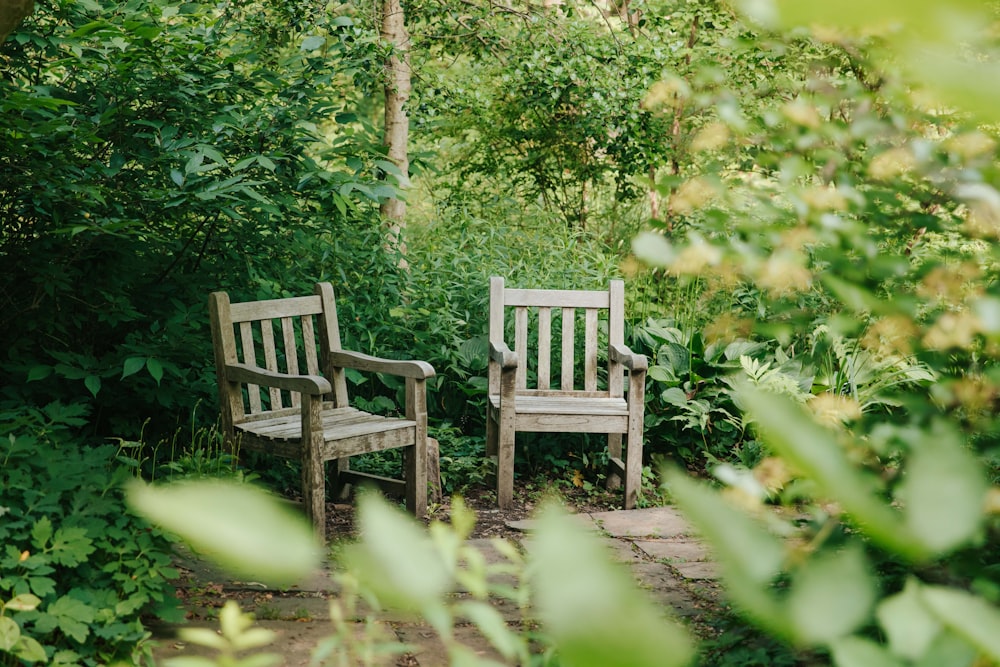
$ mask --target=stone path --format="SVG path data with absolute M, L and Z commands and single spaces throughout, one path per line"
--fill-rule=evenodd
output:
M 679 618 L 693 618 L 715 590 L 716 568 L 705 548 L 676 508 L 659 507 L 646 509 L 580 514 L 580 519 L 600 532 L 617 559 L 628 564 L 640 587 Z M 229 581 L 225 576 L 197 562 L 186 564 L 196 582 L 196 594 L 187 600 L 189 607 L 215 606 L 221 597 L 236 597 L 245 611 L 253 612 L 258 620 L 257 625 L 274 631 L 278 637 L 269 650 L 283 655 L 285 667 L 307 666 L 318 643 L 330 635 L 329 598 L 336 596 L 336 586 L 328 573 L 320 573 L 293 589 L 281 591 L 268 590 L 261 585 Z M 382 623 L 385 635 L 416 647 L 403 661 L 389 660 L 384 664 L 426 667 L 440 667 L 448 664 L 445 650 L 431 629 L 410 619 L 387 617 Z M 206 655 L 197 647 L 185 644 L 173 638 L 177 626 L 164 626 L 155 630 L 157 646 L 154 653 L 157 663 L 175 656 Z M 456 629 L 457 638 L 471 648 L 496 659 L 500 659 L 471 626 L 459 625 Z M 511 603 L 499 599 L 496 604 L 503 617 L 512 623 L 520 620 L 520 611 Z M 489 540 L 473 540 L 473 544 L 489 558 L 498 558 Z M 532 522 L 528 520 L 507 524 L 525 537 L 530 535 Z M 192 624 L 217 628 L 215 620 Z M 198 616 L 215 616 L 211 611 L 202 609 Z

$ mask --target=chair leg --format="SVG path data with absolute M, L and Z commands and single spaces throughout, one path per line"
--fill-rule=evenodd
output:
M 609 464 L 607 475 L 606 488 L 611 491 L 619 489 L 622 483 L 622 479 L 618 465 L 621 459 L 622 447 L 622 434 L 618 433 L 611 433 L 607 435 Z
M 488 406 L 486 418 L 486 457 L 496 456 L 498 452 L 498 430 L 497 417 L 491 407 Z
M 321 416 L 322 400 L 303 393 L 302 398 L 303 415 L 302 420 L 302 493 L 306 512 L 313 524 L 318 536 L 325 539 L 325 476 L 324 465 L 320 453 L 323 442 L 323 434 Z
M 427 440 L 425 436 L 412 446 L 403 450 L 404 464 L 406 508 L 417 517 L 423 517 L 427 511 L 427 497 L 428 493 L 427 476 Z
M 313 524 L 317 533 L 320 537 L 325 538 L 325 474 L 323 462 L 318 455 L 313 455 L 313 448 L 308 448 L 303 452 L 302 463 L 302 486 L 303 502 L 306 513 Z
M 514 415 L 511 410 L 511 415 L 505 415 L 501 412 L 496 429 L 497 433 L 497 496 L 499 508 L 504 509 L 511 507 L 513 499 L 513 489 L 515 446 L 515 440 Z
M 642 464 L 643 448 L 641 426 L 638 430 L 630 427 L 626 444 L 625 477 L 624 502 L 624 510 L 633 509 L 637 502 L 641 488 Z

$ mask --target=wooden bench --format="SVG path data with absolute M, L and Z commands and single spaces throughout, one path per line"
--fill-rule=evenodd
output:
M 500 508 L 509 507 L 513 494 L 513 470 L 516 432 L 552 432 L 607 433 L 610 464 L 608 480 L 611 489 L 624 480 L 624 508 L 635 507 L 641 483 L 644 395 L 647 360 L 624 345 L 624 288 L 622 280 L 611 281 L 608 291 L 582 291 L 506 288 L 502 277 L 492 277 L 490 281 L 487 429 L 487 456 L 497 456 L 497 495 Z M 607 375 L 599 383 L 598 370 L 602 351 L 607 362 Z M 558 358 L 559 388 L 551 388 L 553 367 Z M 512 323 L 514 346 L 512 351 L 505 338 L 508 322 Z M 558 345 L 553 345 L 553 328 L 558 323 Z M 621 458 L 623 433 L 626 439 L 625 458 Z M 628 390 L 625 394 L 624 372 L 628 370 Z M 601 337 L 606 336 L 606 347 L 599 350 Z M 583 328 L 582 341 L 577 335 L 578 326 Z
M 426 380 L 435 373 L 427 362 L 383 359 L 342 349 L 333 288 L 329 283 L 319 283 L 312 296 L 239 303 L 231 303 L 226 292 L 215 292 L 208 297 L 223 431 L 232 450 L 256 450 L 302 460 L 302 501 L 319 534 L 325 536 L 325 461 L 338 461 L 333 473 L 337 488 L 349 481 L 371 481 L 391 491 L 403 492 L 408 510 L 421 517 L 427 506 L 427 425 Z M 374 415 L 350 406 L 344 369 L 405 377 L 405 418 Z M 353 455 L 404 447 L 404 480 L 394 480 L 352 471 L 348 461 Z

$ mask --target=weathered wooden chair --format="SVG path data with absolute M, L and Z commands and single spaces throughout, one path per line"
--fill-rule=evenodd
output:
M 329 283 L 319 283 L 312 296 L 239 303 L 232 303 L 225 292 L 211 293 L 209 305 L 223 429 L 229 445 L 240 450 L 257 450 L 302 461 L 302 493 L 305 509 L 320 535 L 325 535 L 325 462 L 336 460 L 336 486 L 349 481 L 367 480 L 405 495 L 407 508 L 419 517 L 427 511 L 427 427 L 426 380 L 435 373 L 427 362 L 383 359 L 342 349 L 333 288 Z M 391 418 L 368 413 L 350 406 L 345 375 L 345 368 L 405 377 L 405 418 Z M 404 480 L 394 480 L 350 471 L 349 457 L 359 454 L 404 447 Z
M 500 508 L 509 507 L 513 494 L 513 470 L 516 432 L 551 432 L 608 433 L 609 487 L 615 488 L 624 476 L 624 508 L 635 507 L 641 480 L 644 395 L 647 360 L 624 345 L 624 288 L 621 280 L 614 280 L 607 291 L 581 291 L 505 288 L 502 277 L 491 277 L 490 286 L 487 430 L 487 456 L 497 456 L 497 495 Z M 599 340 L 603 326 L 607 337 L 607 375 L 598 382 Z M 514 350 L 505 341 L 505 314 L 513 311 Z M 560 363 L 560 388 L 550 388 L 554 350 Z M 552 346 L 553 321 L 558 321 L 561 332 L 559 346 Z M 577 324 L 582 324 L 584 334 L 581 345 L 576 336 Z M 624 376 L 628 369 L 628 394 L 624 393 Z M 626 436 L 626 452 L 622 460 L 622 434 Z M 573 383 L 582 375 L 582 389 Z M 584 312 L 580 323 L 576 313 Z M 530 359 L 529 348 L 536 354 Z

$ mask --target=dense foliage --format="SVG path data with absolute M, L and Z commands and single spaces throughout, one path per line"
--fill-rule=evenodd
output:
M 354 105 L 359 95 L 346 72 L 374 48 L 352 34 L 351 22 L 315 12 L 290 14 L 284 3 L 217 6 L 135 0 L 126 3 L 44 2 L 2 46 L 0 164 L 5 177 L 0 185 L 0 254 L 6 267 L 0 285 L 3 301 L 0 335 L 6 355 L 2 366 L 5 400 L 45 404 L 54 397 L 91 403 L 96 433 L 134 436 L 149 418 L 160 433 L 214 394 L 203 306 L 208 291 L 226 287 L 244 297 L 298 290 L 320 276 L 370 271 L 371 252 L 354 252 L 370 245 L 377 230 L 376 210 L 379 199 L 395 192 L 389 181 L 378 181 L 378 142 Z M 325 262 L 330 255 L 357 259 L 351 264 Z
M 2 628 L 14 621 L 50 654 L 67 649 L 97 661 L 117 653 L 104 639 L 142 640 L 135 614 L 161 594 L 155 575 L 114 601 L 72 582 L 96 562 L 114 579 L 127 567 L 161 569 L 156 543 L 117 543 L 134 518 L 109 519 L 119 472 L 105 478 L 109 436 L 128 440 L 131 470 L 151 474 L 189 447 L 162 447 L 212 424 L 215 384 L 204 304 L 207 292 L 227 288 L 236 299 L 306 294 L 317 279 L 335 282 L 346 344 L 359 350 L 428 359 L 439 372 L 430 388 L 432 428 L 443 444 L 444 479 L 451 490 L 490 476 L 481 453 L 487 277 L 553 287 L 598 287 L 617 274 L 628 276 L 631 345 L 650 357 L 647 411 L 648 503 L 658 460 L 669 460 L 701 476 L 713 473 L 748 504 L 793 503 L 806 509 L 801 549 L 762 531 L 704 489 L 673 473 L 667 488 L 701 523 L 727 528 L 713 535 L 742 609 L 785 643 L 828 651 L 845 664 L 861 655 L 890 664 L 971 663 L 977 651 L 998 657 L 976 632 L 993 622 L 1000 586 L 995 564 L 997 463 L 998 201 L 996 102 L 978 81 L 995 78 L 994 7 L 969 0 L 940 15 L 937 3 L 859 2 L 837 11 L 791 1 L 745 3 L 752 13 L 713 0 L 523 7 L 419 2 L 408 8 L 417 86 L 410 107 L 414 145 L 405 269 L 384 244 L 377 204 L 400 191 L 376 134 L 382 62 L 388 53 L 368 12 L 307 2 L 176 3 L 165 0 L 47 0 L 0 47 L 0 305 L 0 406 L 19 420 L 8 425 L 2 526 L 11 533 L 0 591 Z M 520 448 L 519 474 L 556 476 L 582 485 L 599 481 L 604 463 L 585 439 L 551 439 Z M 361 403 L 392 410 L 400 388 L 376 381 L 354 387 Z M 78 517 L 66 479 L 99 490 L 94 520 Z M 931 627 L 934 641 L 909 647 L 899 615 Z M 73 427 L 48 436 L 22 415 Z M 68 587 L 47 586 L 45 568 L 59 569 Z M 844 613 L 836 619 L 787 611 L 826 608 Z M 28 480 L 49 480 L 50 494 L 29 489 Z M 842 592 L 821 586 L 827 578 L 844 583 Z
M 0 427 L 5 435 L 0 446 L 0 485 L 0 602 L 0 641 L 0 664 L 21 664 L 16 659 L 54 664 L 102 665 L 122 661 L 138 665 L 150 634 L 142 618 L 152 615 L 175 621 L 183 618 L 169 579 L 178 576 L 173 569 L 169 544 L 163 533 L 123 507 L 123 481 L 128 478 L 127 468 L 114 465 L 115 446 L 80 447 L 70 434 L 86 416 L 81 410 L 54 402 L 42 409 L 0 413 Z

